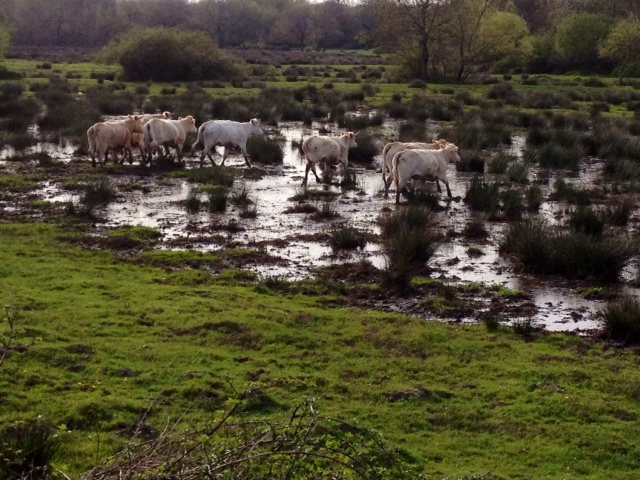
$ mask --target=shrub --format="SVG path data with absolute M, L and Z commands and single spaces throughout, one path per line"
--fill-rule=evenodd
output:
M 499 186 L 497 182 L 487 182 L 479 176 L 474 176 L 469 186 L 465 195 L 464 200 L 473 210 L 487 212 L 490 216 L 494 216 L 499 211 L 500 201 Z
M 383 285 L 400 289 L 407 288 L 413 276 L 426 271 L 426 264 L 432 258 L 440 238 L 432 230 L 434 216 L 431 210 L 422 207 L 410 206 L 397 214 L 381 219 L 383 247 L 385 253 L 386 263 L 382 276 Z
M 626 343 L 636 343 L 640 341 L 640 301 L 637 297 L 629 295 L 625 295 L 618 299 L 607 303 L 603 311 L 600 312 L 603 322 L 602 336 L 608 338 Z
M 228 197 L 229 193 L 228 189 L 221 185 L 214 185 L 207 188 L 206 193 L 208 198 L 209 212 L 222 212 L 226 210 Z
M 363 249 L 367 243 L 366 234 L 354 227 L 346 224 L 333 225 L 330 231 L 330 238 L 329 242 L 334 251 L 344 249 L 350 250 L 357 249 Z
M 206 80 L 225 80 L 245 75 L 245 71 L 240 60 L 232 58 L 223 53 L 206 33 L 194 31 L 183 31 L 165 28 L 135 28 L 109 44 L 100 51 L 98 58 L 104 62 L 118 63 L 122 66 L 125 79 L 131 81 L 153 81 L 160 82 Z M 145 58 L 153 58 L 153 62 L 140 61 Z
M 500 244 L 500 251 L 511 254 L 522 270 L 529 273 L 562 275 L 569 278 L 584 279 L 592 278 L 603 281 L 613 282 L 618 280 L 622 271 L 638 252 L 638 244 L 624 237 L 610 238 L 595 238 L 580 232 L 563 232 L 553 229 L 541 221 L 526 220 L 521 222 L 512 223 Z
M 282 164 L 284 158 L 284 154 L 280 142 L 276 139 L 266 136 L 257 136 L 257 135 L 249 138 L 247 142 L 247 150 L 252 161 L 256 163 L 265 164 Z
M 0 433 L 0 478 L 4 480 L 14 479 L 51 478 L 52 472 L 51 463 L 60 452 L 63 446 L 63 439 L 53 428 L 42 421 L 38 419 L 27 422 L 16 423 L 3 429 Z
M 376 137 L 368 131 L 365 130 L 358 133 L 356 140 L 357 146 L 349 150 L 348 157 L 350 162 L 368 165 L 372 164 L 374 161 L 374 157 L 380 153 L 380 149 Z
M 571 211 L 569 219 L 569 225 L 572 230 L 576 232 L 581 232 L 587 235 L 601 238 L 605 223 L 605 218 L 602 212 L 590 207 L 581 206 Z

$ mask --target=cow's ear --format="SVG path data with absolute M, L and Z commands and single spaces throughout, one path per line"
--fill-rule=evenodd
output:
M 257 119 L 256 118 L 252 118 L 250 121 L 251 124 L 254 125 L 257 123 Z

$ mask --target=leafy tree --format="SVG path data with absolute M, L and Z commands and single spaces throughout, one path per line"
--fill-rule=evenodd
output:
M 601 45 L 599 49 L 600 56 L 610 59 L 618 63 L 619 80 L 619 84 L 622 85 L 624 75 L 630 64 L 634 62 L 640 62 L 640 21 L 635 16 L 622 20 L 617 23 Z
M 123 68 L 125 79 L 133 81 L 179 81 L 219 79 L 224 80 L 241 75 L 245 72 L 237 59 L 233 59 L 222 52 L 207 34 L 200 32 L 160 28 L 133 29 L 119 39 L 104 47 L 98 55 L 98 60 L 108 63 L 119 63 Z
M 9 29 L 4 25 L 0 23 L 0 58 L 4 58 L 6 54 L 10 44 L 11 37 Z
M 555 39 L 555 48 L 560 58 L 572 68 L 584 68 L 591 69 L 598 64 L 598 46 L 610 32 L 612 23 L 610 17 L 602 14 L 579 13 L 568 16 L 558 24 Z
M 300 48 L 301 50 L 315 40 L 316 30 L 313 15 L 314 8 L 306 2 L 292 3 L 284 9 L 280 17 L 271 30 L 271 41 L 277 44 Z

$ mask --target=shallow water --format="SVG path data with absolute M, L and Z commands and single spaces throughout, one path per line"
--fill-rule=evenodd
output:
M 290 198 L 300 192 L 305 166 L 297 149 L 292 144 L 313 133 L 317 133 L 317 128 L 306 128 L 294 123 L 280 125 L 278 131 L 284 138 L 284 165 L 275 167 L 258 167 L 265 171 L 261 180 L 236 180 L 235 188 L 246 187 L 257 206 L 257 217 L 253 219 L 240 219 L 238 208 L 230 205 L 225 213 L 217 214 L 206 212 L 188 213 L 180 202 L 185 200 L 193 185 L 183 179 L 163 179 L 159 186 L 153 177 L 118 176 L 112 179 L 121 188 L 136 181 L 143 189 L 125 193 L 103 211 L 107 226 L 140 225 L 160 229 L 165 241 L 192 236 L 198 239 L 188 247 L 204 250 L 218 250 L 233 241 L 234 245 L 259 246 L 271 255 L 281 258 L 277 263 L 252 266 L 253 270 L 262 276 L 275 276 L 291 279 L 299 279 L 311 275 L 315 267 L 366 258 L 379 268 L 385 266 L 379 243 L 370 243 L 361 251 L 334 255 L 329 245 L 314 239 L 312 235 L 327 233 L 333 224 L 344 223 L 375 234 L 379 233 L 378 216 L 397 210 L 394 194 L 385 199 L 380 195 L 382 185 L 381 174 L 374 170 L 352 165 L 357 174 L 358 190 L 342 191 L 339 187 L 318 185 L 313 177 L 309 179 L 309 189 L 329 189 L 337 194 L 333 205 L 339 216 L 330 221 L 312 221 L 307 214 L 283 212 L 297 203 Z M 490 239 L 477 244 L 459 235 L 472 214 L 462 200 L 472 175 L 457 171 L 450 166 L 448 175 L 454 200 L 447 202 L 445 193 L 440 203 L 445 209 L 438 213 L 438 228 L 448 237 L 438 249 L 430 264 L 434 271 L 433 276 L 447 282 L 474 282 L 500 285 L 529 294 L 538 309 L 534 320 L 550 331 L 589 331 L 598 327 L 597 312 L 604 306 L 602 302 L 582 299 L 575 294 L 578 283 L 551 279 L 529 278 L 516 274 L 508 261 L 500 256 L 497 249 L 498 241 L 506 223 L 488 223 Z M 69 201 L 71 196 L 52 183 L 44 183 L 38 193 L 49 201 Z M 556 202 L 545 202 L 539 213 L 552 222 L 561 222 L 565 208 Z M 593 182 L 600 165 L 592 161 L 572 182 Z M 225 223 L 234 220 L 243 229 L 233 234 L 210 229 L 210 224 Z M 246 168 L 241 155 L 231 155 L 225 163 L 241 170 Z M 515 137 L 510 152 L 520 157 L 524 144 L 524 137 Z M 478 257 L 468 254 L 469 247 L 478 247 L 484 254 Z M 197 158 L 187 158 L 187 168 L 198 168 Z M 68 147 L 63 151 L 58 150 L 57 158 L 68 158 L 71 154 Z M 549 178 L 547 185 L 553 185 L 554 178 Z

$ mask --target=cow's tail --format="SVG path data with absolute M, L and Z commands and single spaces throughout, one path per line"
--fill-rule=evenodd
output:
M 202 140 L 202 128 L 199 128 L 197 132 L 196 141 L 192 144 L 191 148 L 191 152 L 195 153 L 195 149 L 200 145 L 202 145 L 204 149 L 204 143 Z
M 97 129 L 94 124 L 94 126 L 89 127 L 87 131 L 88 149 L 89 153 L 92 157 L 95 155 L 96 149 L 96 143 Z

